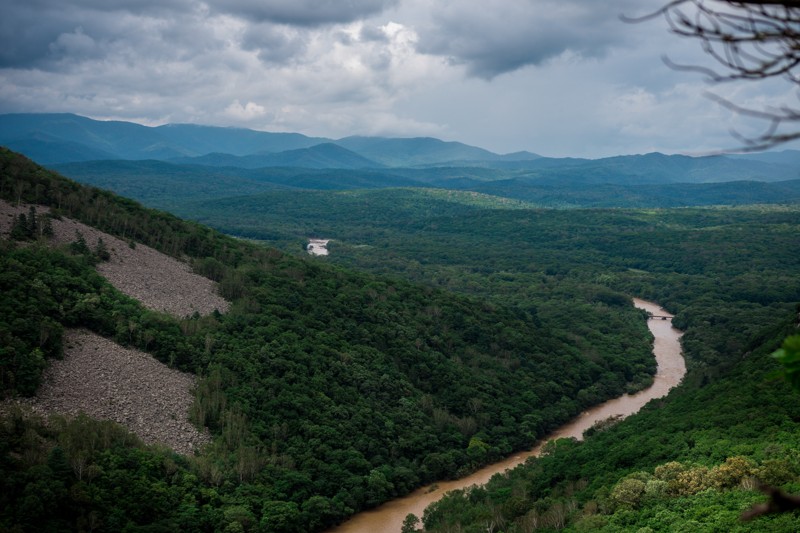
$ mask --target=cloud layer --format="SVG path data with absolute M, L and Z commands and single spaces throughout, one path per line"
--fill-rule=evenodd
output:
M 431 20 L 422 40 L 421 51 L 452 57 L 454 62 L 465 64 L 472 75 L 489 78 L 530 65 L 540 65 L 565 53 L 570 53 L 586 57 L 601 57 L 612 47 L 624 43 L 629 33 L 624 31 L 619 19 L 620 14 L 640 9 L 641 3 L 630 0 L 616 0 L 605 2 L 586 0 L 542 0 L 536 1 L 500 0 L 490 3 L 471 0 L 446 0 L 435 4 L 431 11 Z
M 148 123 L 183 122 L 240 126 L 338 137 L 352 134 L 431 135 L 474 143 L 502 153 L 526 149 L 547 154 L 595 156 L 655 149 L 669 151 L 718 148 L 730 140 L 731 115 L 701 96 L 707 88 L 697 77 L 671 72 L 658 58 L 667 51 L 695 60 L 702 56 L 691 44 L 668 34 L 662 21 L 633 25 L 620 22 L 619 15 L 637 15 L 659 5 L 658 0 L 559 0 L 328 0 L 30 0 L 6 6 L 0 24 L 0 112 L 73 112 L 97 118 L 114 118 Z M 775 88 L 751 88 L 742 93 L 749 99 L 771 102 L 792 97 Z

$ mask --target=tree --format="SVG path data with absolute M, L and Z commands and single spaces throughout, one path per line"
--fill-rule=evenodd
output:
M 410 512 L 405 518 L 402 525 L 401 533 L 412 533 L 418 530 L 417 528 L 420 522 L 420 520 L 417 516 Z
M 666 60 L 673 68 L 703 73 L 716 82 L 739 80 L 763 80 L 769 78 L 783 78 L 792 84 L 800 86 L 800 76 L 797 72 L 800 61 L 800 2 L 793 0 L 774 1 L 770 0 L 737 1 L 733 0 L 672 0 L 657 11 L 635 21 L 663 16 L 674 34 L 699 40 L 703 49 L 717 63 L 717 69 L 695 65 L 679 65 Z M 741 106 L 719 97 L 711 96 L 721 104 L 741 114 L 765 120 L 768 124 L 763 133 L 754 137 L 745 137 L 734 133 L 745 145 L 746 151 L 757 151 L 800 138 L 800 132 L 785 127 L 800 122 L 800 108 L 782 106 L 766 109 L 756 109 Z
M 99 261 L 109 261 L 111 257 L 110 253 L 105 243 L 102 238 L 98 238 L 94 253 L 96 257 Z
M 75 232 L 76 240 L 69 244 L 70 250 L 73 254 L 80 255 L 91 255 L 91 251 L 88 246 L 84 236 L 80 231 L 76 230 Z

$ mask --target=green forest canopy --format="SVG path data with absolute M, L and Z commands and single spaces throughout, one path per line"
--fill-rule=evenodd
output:
M 366 229 L 381 237 L 370 243 L 347 238 L 359 231 L 358 213 L 348 212 L 353 221 L 339 224 L 334 260 L 384 274 L 378 277 L 244 243 L 96 189 L 81 187 L 44 170 L 12 152 L 2 152 L 0 195 L 7 200 L 39 203 L 134 242 L 148 244 L 173 255 L 190 257 L 195 270 L 216 280 L 234 306 L 229 314 L 179 320 L 146 310 L 111 287 L 90 268 L 92 258 L 35 245 L 3 244 L 3 292 L 11 295 L 2 323 L 4 371 L 23 360 L 23 374 L 36 380 L 45 356 L 58 356 L 61 327 L 82 326 L 140 347 L 145 343 L 118 330 L 130 320 L 154 338 L 147 347 L 156 357 L 203 376 L 194 413 L 216 433 L 215 444 L 200 457 L 185 459 L 164 450 L 142 447 L 110 425 L 84 419 L 48 426 L 12 415 L 3 423 L 3 527 L 73 527 L 95 521 L 100 529 L 147 526 L 199 530 L 305 531 L 325 528 L 354 512 L 407 491 L 422 482 L 456 474 L 529 444 L 583 407 L 643 384 L 653 369 L 643 317 L 627 303 L 632 294 L 654 299 L 678 313 L 691 370 L 682 391 L 689 395 L 739 385 L 730 376 L 761 375 L 770 366 L 762 353 L 779 337 L 798 298 L 797 211 L 791 208 L 658 211 L 554 211 L 475 209 L 409 215 L 401 225 L 379 217 Z M 579 505 L 587 504 L 634 468 L 650 471 L 669 460 L 683 460 L 681 442 L 667 424 L 652 428 L 658 451 L 634 462 L 624 459 L 601 478 L 586 480 Z M 712 467 L 741 454 L 760 468 L 769 457 L 728 445 L 713 418 L 704 428 L 719 451 L 712 456 L 705 445 L 691 458 Z M 694 423 L 669 401 L 649 408 L 687 428 L 689 442 L 698 443 Z M 510 524 L 534 508 L 547 512 L 538 492 L 531 491 L 518 510 L 503 516 Z M 765 428 L 747 416 L 729 430 L 757 441 Z M 95 468 L 92 478 L 78 479 L 69 462 L 85 457 Z M 793 414 L 781 415 L 783 396 L 777 396 L 775 418 L 790 435 L 795 431 Z M 584 482 L 556 466 L 551 483 L 544 488 Z M 716 394 L 704 398 L 722 412 L 732 405 L 728 396 Z M 3 378 L 6 394 L 29 392 L 16 382 Z M 117 484 L 136 488 L 125 499 L 111 497 Z M 467 445 L 474 435 L 489 445 L 470 452 Z M 69 436 L 76 433 L 103 436 L 86 443 Z M 363 209 L 362 221 L 383 206 L 378 202 Z M 49 328 L 48 342 L 40 346 L 41 327 Z M 59 510 L 45 515 L 35 510 L 47 507 Z M 613 431 L 633 427 L 626 420 Z

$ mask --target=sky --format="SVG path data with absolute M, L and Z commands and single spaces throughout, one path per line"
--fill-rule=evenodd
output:
M 596 157 L 651 152 L 702 154 L 741 146 L 731 132 L 753 137 L 764 125 L 741 117 L 708 98 L 708 92 L 751 107 L 797 105 L 797 89 L 781 81 L 711 84 L 701 74 L 671 70 L 661 57 L 687 64 L 708 62 L 698 43 L 670 33 L 663 18 L 632 24 L 620 18 L 641 16 L 659 7 L 664 0 L 273 0 L 0 0 L 0 112 L 69 112 L 104 120 L 127 120 L 147 125 L 190 123 L 299 133 L 334 138 L 356 135 L 404 137 L 429 136 L 479 146 L 501 154 L 525 150 L 552 157 Z

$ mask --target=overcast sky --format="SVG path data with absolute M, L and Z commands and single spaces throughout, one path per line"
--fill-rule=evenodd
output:
M 501 153 L 527 150 L 549 156 L 597 157 L 645 152 L 698 153 L 738 146 L 731 129 L 746 135 L 758 130 L 704 96 L 710 90 L 743 105 L 763 106 L 798 102 L 794 88 L 782 82 L 710 85 L 700 75 L 673 71 L 660 60 L 665 53 L 678 62 L 697 63 L 705 59 L 697 43 L 670 34 L 661 18 L 637 24 L 622 23 L 620 15 L 640 16 L 663 3 L 658 0 L 271 0 L 0 0 L 0 112 L 71 112 L 99 119 L 128 120 L 144 124 L 185 123 L 245 127 L 268 131 L 289 131 L 336 138 L 351 135 L 430 136 L 469 143 Z

